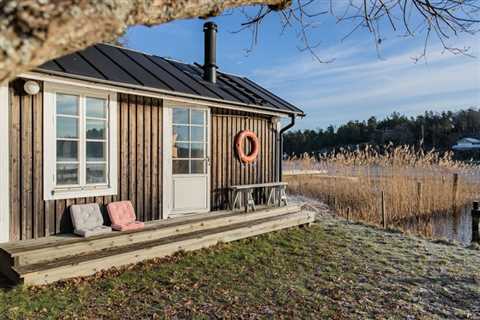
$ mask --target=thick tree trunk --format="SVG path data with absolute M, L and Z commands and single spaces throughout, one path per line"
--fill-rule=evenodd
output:
M 280 9 L 290 4 L 290 0 L 137 0 L 4 0 L 0 0 L 0 83 L 4 82 L 53 58 L 81 49 L 98 42 L 113 40 L 123 33 L 127 26 L 138 24 L 150 25 L 161 24 L 172 20 L 197 17 L 205 17 L 217 15 L 226 9 L 246 5 L 264 4 L 276 9 Z

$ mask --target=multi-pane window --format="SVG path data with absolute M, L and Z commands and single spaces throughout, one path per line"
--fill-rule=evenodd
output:
M 108 180 L 108 119 L 107 100 L 103 98 L 56 93 L 56 133 L 57 139 L 56 144 L 57 148 L 56 169 L 56 186 L 90 185 L 107 184 Z
M 78 185 L 80 182 L 79 173 L 80 159 L 79 155 L 80 133 L 80 97 L 75 95 L 70 95 L 57 93 L 56 96 L 56 156 L 56 185 Z
M 108 113 L 105 99 L 86 97 L 86 109 L 85 116 L 86 134 L 85 138 L 86 144 L 86 184 L 103 184 L 107 183 L 108 157 Z
M 116 190 L 116 155 L 111 153 L 115 148 L 114 139 L 116 135 L 112 130 L 112 126 L 116 129 L 114 119 L 116 114 L 112 106 L 112 95 L 99 93 L 95 94 L 84 93 L 80 90 L 56 90 L 48 91 L 48 87 L 45 93 L 45 139 L 45 180 L 46 199 L 59 199 L 73 197 L 104 195 L 114 194 Z
M 190 108 L 173 108 L 172 122 L 173 122 L 172 134 L 173 144 L 172 156 L 173 160 L 173 174 L 206 174 L 207 156 L 207 114 L 206 110 Z

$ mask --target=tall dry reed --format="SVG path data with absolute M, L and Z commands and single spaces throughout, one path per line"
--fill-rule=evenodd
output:
M 354 151 L 344 150 L 335 153 L 323 154 L 316 158 L 307 155 L 286 160 L 284 164 L 285 170 L 285 179 L 289 184 L 289 192 L 316 198 L 325 201 L 341 215 L 346 216 L 348 211 L 351 218 L 377 224 L 382 224 L 382 211 L 381 194 L 384 193 L 385 216 L 389 225 L 399 225 L 408 219 L 426 217 L 436 214 L 450 214 L 460 208 L 471 203 L 480 193 L 480 167 L 453 160 L 452 153 L 427 152 L 419 151 L 407 146 L 395 147 L 389 145 L 379 151 L 372 147 Z

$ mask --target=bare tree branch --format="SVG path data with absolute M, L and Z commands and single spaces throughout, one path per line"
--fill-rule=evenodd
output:
M 375 39 L 376 44 L 382 41 L 378 28 L 372 26 L 378 25 L 387 19 L 394 31 L 398 30 L 400 25 L 407 36 L 417 36 L 417 33 L 423 33 L 425 43 L 423 52 L 417 60 L 425 57 L 428 49 L 428 43 L 432 35 L 436 36 L 446 51 L 456 54 L 462 54 L 469 55 L 469 48 L 459 48 L 448 44 L 448 40 L 462 33 L 466 33 L 472 35 L 478 32 L 477 28 L 480 21 L 480 4 L 478 0 L 359 0 L 357 1 L 351 1 L 346 13 L 342 13 L 342 15 L 337 17 L 338 22 L 349 20 L 359 21 L 355 29 L 356 30 L 363 26 L 369 29 Z M 363 14 L 359 16 L 358 11 L 359 6 L 363 8 Z
M 221 13 L 225 9 L 248 5 L 266 4 L 271 10 L 283 10 L 290 4 L 290 0 L 102 0 L 0 0 L 0 83 L 6 81 L 51 59 L 86 47 L 92 44 L 104 41 L 112 41 L 124 32 L 128 26 L 137 24 L 152 25 L 159 24 L 178 19 L 215 16 Z
M 281 12 L 283 24 L 282 30 L 288 27 L 296 29 L 300 40 L 303 45 L 300 49 L 309 51 L 319 62 L 329 62 L 333 60 L 319 59 L 317 51 L 318 44 L 312 45 L 309 41 L 316 35 L 311 31 L 314 22 L 318 22 L 319 16 L 328 12 L 335 17 L 338 23 L 353 23 L 353 28 L 345 36 L 342 41 L 346 39 L 356 32 L 363 28 L 367 29 L 371 33 L 379 56 L 380 56 L 380 46 L 383 41 L 382 35 L 384 22 L 388 23 L 393 31 L 404 37 L 423 36 L 425 43 L 423 52 L 416 60 L 426 57 L 429 41 L 432 35 L 437 37 L 445 50 L 455 54 L 469 55 L 469 48 L 459 48 L 447 43 L 450 39 L 462 33 L 475 34 L 480 21 L 480 1 L 476 0 L 353 0 L 343 1 L 331 0 L 327 3 L 322 1 L 304 0 L 296 0 L 294 4 Z M 272 12 L 260 9 L 259 14 L 252 18 L 247 15 L 247 21 L 243 26 L 254 28 L 254 40 L 252 45 L 258 41 L 258 33 L 261 22 Z M 313 6 L 317 11 L 314 15 L 306 12 Z
M 377 50 L 383 40 L 382 35 L 385 20 L 393 30 L 411 37 L 421 34 L 425 37 L 425 56 L 428 40 L 434 35 L 439 38 L 445 50 L 455 54 L 468 54 L 468 48 L 458 48 L 449 43 L 450 39 L 462 33 L 476 34 L 479 23 L 480 7 L 479 0 L 347 0 L 343 1 L 307 0 L 0 0 L 0 82 L 6 81 L 53 58 L 84 48 L 97 42 L 112 41 L 124 32 L 128 26 L 138 24 L 151 25 L 160 24 L 179 19 L 216 16 L 227 9 L 250 5 L 259 5 L 259 12 L 255 15 L 249 16 L 241 29 L 251 28 L 253 33 L 252 47 L 258 40 L 258 31 L 263 20 L 273 12 L 279 12 L 282 23 L 282 30 L 294 27 L 301 43 L 300 50 L 307 50 L 320 62 L 331 62 L 331 59 L 321 59 L 317 53 L 320 42 L 312 43 L 312 36 L 318 27 L 322 15 L 332 14 L 339 22 L 352 23 L 353 29 L 347 36 L 363 28 L 372 34 Z

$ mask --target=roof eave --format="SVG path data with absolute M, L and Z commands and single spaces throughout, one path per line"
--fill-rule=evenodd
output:
M 239 106 L 250 109 L 256 113 L 262 113 L 261 110 L 286 115 L 293 115 L 301 117 L 305 117 L 306 113 L 286 110 L 282 110 L 265 106 L 251 104 L 247 104 L 234 101 L 218 99 L 196 95 L 172 91 L 149 87 L 107 80 L 61 72 L 38 68 L 34 68 L 31 72 L 44 74 L 53 76 L 57 76 L 71 79 L 85 81 L 118 87 L 163 94 L 167 96 L 178 97 L 190 99 L 200 100 L 208 102 L 213 102 L 218 104 Z

